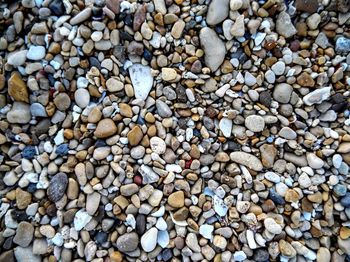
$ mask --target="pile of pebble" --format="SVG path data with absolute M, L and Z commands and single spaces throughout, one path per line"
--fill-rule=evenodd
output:
M 350 2 L 345 0 L 112 0 L 7 0 L 0 4 L 0 262 L 71 261 L 117 262 L 126 261 L 211 261 L 220 262 L 243 261 L 350 261 L 350 110 Z

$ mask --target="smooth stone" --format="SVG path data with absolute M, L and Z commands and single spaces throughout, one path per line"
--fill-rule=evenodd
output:
M 75 214 L 74 221 L 74 227 L 76 231 L 80 231 L 81 230 L 90 222 L 92 218 L 85 210 L 81 209 Z
M 144 251 L 146 252 L 150 252 L 154 250 L 156 248 L 157 244 L 157 237 L 158 231 L 154 226 L 144 233 L 144 234 L 141 238 L 141 245 Z
M 41 256 L 37 255 L 34 255 L 32 249 L 33 251 L 33 247 L 31 246 L 25 247 L 21 247 L 19 246 L 14 249 L 14 254 L 17 262 L 41 262 L 42 260 Z
M 47 114 L 45 108 L 42 104 L 38 103 L 33 103 L 32 105 L 31 103 L 30 109 L 31 115 L 34 117 L 47 117 Z
M 231 119 L 226 118 L 222 118 L 219 123 L 219 127 L 225 137 L 230 137 L 232 132 L 233 123 Z
M 337 53 L 346 53 L 350 52 L 350 38 L 347 38 L 342 36 L 336 39 L 336 45 L 335 49 Z
M 295 131 L 288 127 L 283 127 L 279 132 L 278 134 L 279 136 L 289 140 L 295 140 L 297 137 L 297 135 Z
M 223 62 L 225 58 L 226 53 L 226 49 L 225 45 L 221 39 L 218 36 L 215 31 L 208 27 L 205 27 L 201 29 L 199 36 L 201 45 L 204 51 L 205 55 L 204 59 L 206 64 L 210 69 L 213 73 L 214 72 L 220 67 Z M 215 50 L 215 52 L 212 51 Z
M 165 153 L 166 149 L 166 143 L 161 138 L 157 137 L 152 137 L 150 140 L 150 146 L 153 152 L 154 152 L 160 155 Z
M 132 233 L 125 233 L 119 236 L 119 237 L 117 240 L 116 245 L 119 251 L 124 252 L 131 252 L 137 249 L 139 241 L 139 236 L 134 232 L 130 232 Z
M 322 88 L 317 89 L 314 91 L 309 93 L 305 96 L 303 98 L 304 103 L 309 106 L 313 105 L 314 104 L 320 104 L 324 101 L 328 99 L 330 97 L 331 87 L 324 87 Z
M 27 124 L 31 119 L 30 107 L 29 105 L 22 102 L 14 102 L 11 109 L 7 114 L 6 117 L 9 123 L 16 124 Z
M 129 72 L 131 80 L 133 85 L 135 96 L 137 99 L 146 100 L 150 91 L 151 91 L 153 84 L 153 76 L 152 76 L 150 67 L 139 64 L 135 64 L 130 67 L 129 68 Z
M 81 88 L 77 90 L 76 91 L 74 95 L 75 101 L 80 108 L 84 108 L 88 106 L 90 102 L 90 94 L 88 90 Z
M 87 7 L 72 18 L 71 17 L 70 24 L 72 25 L 76 25 L 83 22 L 89 18 L 91 17 L 92 11 L 91 7 Z
M 255 115 L 249 115 L 245 120 L 245 125 L 250 131 L 255 132 L 260 132 L 264 130 L 265 124 L 264 120 L 261 116 Z
M 212 0 L 209 5 L 206 17 L 206 21 L 208 25 L 214 25 L 218 24 L 222 22 L 228 17 L 229 11 L 229 0 Z
M 287 103 L 290 101 L 293 89 L 294 88 L 290 85 L 285 83 L 281 83 L 276 85 L 273 92 L 273 98 L 277 101 L 281 103 Z
M 162 247 L 162 248 L 166 248 L 168 245 L 170 241 L 170 239 L 168 231 L 163 230 L 159 230 L 161 231 L 158 231 L 157 241 L 158 245 Z
M 117 128 L 113 120 L 108 118 L 106 119 L 102 119 L 97 125 L 97 127 L 94 133 L 94 135 L 98 138 L 106 138 L 113 135 L 117 132 Z
M 282 231 L 282 227 L 278 224 L 276 222 L 273 218 L 269 218 L 269 217 L 264 220 L 264 225 L 267 230 L 271 233 L 277 235 L 281 233 Z
M 184 192 L 182 191 L 177 191 L 173 193 L 168 197 L 168 204 L 175 208 L 180 208 L 184 206 L 185 199 L 184 196 Z
M 64 173 L 57 173 L 50 181 L 50 183 L 48 188 L 47 191 L 48 198 L 53 202 L 57 202 L 58 201 L 62 198 L 65 193 L 66 189 L 68 185 L 68 179 L 66 174 Z
M 166 103 L 160 100 L 156 100 L 156 106 L 158 114 L 163 118 L 171 117 L 172 115 L 172 111 Z
M 245 33 L 244 15 L 239 15 L 236 19 L 233 25 L 230 30 L 231 34 L 236 37 L 243 37 Z
M 32 45 L 31 47 L 30 45 L 29 51 L 27 53 L 27 58 L 31 60 L 37 61 L 42 59 L 44 58 L 46 54 L 46 50 L 45 47 L 41 46 L 36 46 Z
M 87 195 L 86 202 L 86 211 L 89 215 L 93 216 L 96 212 L 99 206 L 99 205 L 101 198 L 101 194 L 97 193 L 99 192 L 94 192 L 94 193 Z
M 286 38 L 290 38 L 291 37 L 297 33 L 297 31 L 292 22 L 290 16 L 287 12 L 284 11 L 280 13 L 279 14 L 276 20 L 276 29 L 277 33 L 281 35 Z
M 9 54 L 7 59 L 7 63 L 13 66 L 21 66 L 26 62 L 28 50 L 20 50 L 22 51 L 12 52 Z
M 261 171 L 263 168 L 263 166 L 260 160 L 255 156 L 251 154 L 244 152 L 233 152 L 230 154 L 230 158 L 232 161 L 242 165 L 246 166 L 250 169 L 254 170 L 255 171 Z
M 150 167 L 145 165 L 141 165 L 141 166 L 138 170 L 138 172 L 142 175 L 143 179 L 143 183 L 145 184 L 149 184 L 157 182 L 159 179 L 159 175 L 153 171 L 154 170 Z
M 211 240 L 213 237 L 214 226 L 212 225 L 204 224 L 202 225 L 201 225 L 199 229 L 199 233 L 205 238 Z
M 11 74 L 11 76 L 8 81 L 8 94 L 16 101 L 20 102 L 24 102 L 29 103 L 29 94 L 28 89 L 26 84 L 22 79 L 21 74 L 20 76 L 19 72 L 15 72 Z
M 18 226 L 16 230 L 16 234 L 14 238 L 13 237 L 13 242 L 22 247 L 26 247 L 29 246 L 32 241 L 34 233 L 34 229 L 33 225 L 27 222 L 23 221 L 22 222 L 18 224 Z

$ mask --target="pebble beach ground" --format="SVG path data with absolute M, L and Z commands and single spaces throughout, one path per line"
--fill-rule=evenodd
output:
M 350 1 L 342 0 L 90 0 L 10 0 L 0 2 L 0 262 L 44 262 L 199 261 L 230 262 L 236 261 L 350 262 L 350 110 Z

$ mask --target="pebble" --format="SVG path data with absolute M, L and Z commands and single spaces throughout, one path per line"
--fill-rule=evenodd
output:
M 82 11 L 80 12 L 71 19 L 70 22 L 71 25 L 76 25 L 81 23 L 88 19 L 91 15 L 92 13 L 92 9 L 89 7 L 86 8 Z
M 31 243 L 33 238 L 34 232 L 34 228 L 30 223 L 23 221 L 19 223 L 17 228 L 16 230 L 16 234 L 13 239 L 13 242 L 22 247 L 28 247 Z
M 150 68 L 146 66 L 139 64 L 133 64 L 129 69 L 130 76 L 133 86 L 136 98 L 139 99 L 145 100 L 148 96 L 148 95 L 152 88 L 153 84 L 153 77 L 152 77 Z
M 225 137 L 230 137 L 232 132 L 233 123 L 231 119 L 225 118 L 223 118 L 220 120 L 219 127 Z
M 145 252 L 150 252 L 154 250 L 157 244 L 157 237 L 158 231 L 154 226 L 147 231 L 145 232 L 141 238 L 141 241 L 140 241 L 142 248 Z
M 234 162 L 248 167 L 248 168 L 253 170 L 256 171 L 261 171 L 263 168 L 263 166 L 260 160 L 255 156 L 245 152 L 232 152 L 230 155 L 230 159 Z
M 83 89 L 81 88 L 76 91 L 74 95 L 75 99 L 75 101 L 80 108 L 85 108 L 89 105 L 90 101 L 90 95 L 88 91 L 89 90 Z
M 29 103 L 29 93 L 26 85 L 22 79 L 20 74 L 18 72 L 14 72 L 11 76 L 8 81 L 8 93 L 15 101 Z
M 60 200 L 63 196 L 65 193 L 68 183 L 68 179 L 66 174 L 62 173 L 59 173 L 54 176 L 53 177 L 51 180 L 47 191 L 48 197 L 52 202 L 56 202 Z
M 250 131 L 255 132 L 260 132 L 264 130 L 265 124 L 264 120 L 261 116 L 255 115 L 249 115 L 245 120 L 245 125 Z
M 309 93 L 305 96 L 303 97 L 303 101 L 305 104 L 310 106 L 314 104 L 320 104 L 324 101 L 328 99 L 330 97 L 331 87 L 324 87 L 322 88 L 316 89 L 316 90 Z
M 226 48 L 224 44 L 220 38 L 217 35 L 214 30 L 211 29 L 207 27 L 201 29 L 199 36 L 201 45 L 203 48 L 205 55 L 205 62 L 212 72 L 215 72 L 220 66 L 223 62 L 225 57 L 226 52 Z M 215 54 L 209 50 L 213 50 L 214 49 L 216 50 Z
M 290 38 L 291 37 L 297 33 L 297 31 L 292 22 L 289 14 L 288 13 L 283 11 L 284 12 L 279 13 L 279 14 L 276 21 L 276 29 L 277 33 L 281 35 L 286 38 Z
M 342 36 L 338 38 L 337 37 L 336 44 L 335 48 L 336 52 L 342 53 L 349 52 L 350 50 L 350 38 L 347 38 Z
M 117 128 L 113 120 L 108 118 L 104 119 L 103 119 L 99 122 L 98 123 L 95 131 L 94 134 L 97 138 L 105 138 L 113 135 L 117 132 Z
M 37 46 L 31 45 L 27 53 L 27 59 L 33 60 L 35 61 L 40 60 L 44 58 L 46 53 L 45 47 L 41 46 Z
M 207 16 L 206 17 L 206 21 L 208 25 L 214 25 L 218 24 L 222 22 L 228 17 L 229 11 L 229 0 L 212 0 L 209 5 L 208 8 Z
M 278 84 L 274 89 L 273 94 L 273 98 L 277 101 L 281 103 L 289 103 L 289 101 L 290 101 L 293 89 L 289 84 L 281 83 L 283 84 Z
M 17 123 L 18 124 L 26 124 L 31 120 L 30 107 L 29 105 L 22 102 L 14 102 L 11 109 L 7 114 L 6 117 L 9 123 L 13 123 L 13 124 Z
M 20 51 L 14 52 L 9 55 L 7 59 L 7 63 L 11 65 L 16 67 L 24 65 L 26 61 L 27 57 L 28 50 L 22 50 Z
M 116 244 L 117 247 L 120 252 L 131 252 L 137 249 L 139 241 L 139 237 L 138 236 L 135 232 L 130 232 L 132 233 L 126 233 L 118 237 Z

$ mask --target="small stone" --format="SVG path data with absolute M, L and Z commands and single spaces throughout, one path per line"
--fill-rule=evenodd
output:
M 135 97 L 138 99 L 146 100 L 151 89 L 152 89 L 153 83 L 153 77 L 151 73 L 150 67 L 139 64 L 133 64 L 129 69 L 130 76 L 134 89 Z
M 315 84 L 315 82 L 309 74 L 305 72 L 303 72 L 299 77 L 298 75 L 297 81 L 300 86 L 305 87 L 313 87 Z
M 35 117 L 47 117 L 47 114 L 45 108 L 42 104 L 38 103 L 32 103 L 30 107 L 30 111 L 32 116 Z
M 227 242 L 225 238 L 219 235 L 215 235 L 213 241 L 213 245 L 218 248 L 224 250 L 226 248 L 227 244 Z
M 22 247 L 26 247 L 29 246 L 32 241 L 34 233 L 34 229 L 33 225 L 27 222 L 23 221 L 20 223 L 19 223 L 17 228 L 15 237 L 13 238 L 13 242 Z
M 279 76 L 283 74 L 285 70 L 285 66 L 284 62 L 280 61 L 279 61 L 275 63 L 271 68 L 275 75 Z
M 282 230 L 282 227 L 278 224 L 276 222 L 273 218 L 269 218 L 269 217 L 264 220 L 264 225 L 267 230 L 271 233 L 276 235 L 281 234 Z
M 182 191 L 177 191 L 173 193 L 168 197 L 168 204 L 175 208 L 180 208 L 184 206 L 184 200 L 185 202 L 184 196 L 184 192 Z
M 33 248 L 32 246 L 24 247 L 19 246 L 14 249 L 14 254 L 17 262 L 41 262 L 42 260 L 41 256 L 33 254 Z
M 131 252 L 137 249 L 139 241 L 139 237 L 138 236 L 135 232 L 130 232 L 132 233 L 125 233 L 118 237 L 116 244 L 119 251 L 122 252 Z
M 226 118 L 222 118 L 219 123 L 219 127 L 221 131 L 225 137 L 230 137 L 232 132 L 233 123 L 231 119 Z
M 281 103 L 287 103 L 290 101 L 293 89 L 290 85 L 285 83 L 281 83 L 281 84 L 276 85 L 273 92 L 273 98 L 277 101 Z
M 90 95 L 88 91 L 88 90 L 81 88 L 77 90 L 74 95 L 75 99 L 75 101 L 80 108 L 84 108 L 88 106 L 90 102 Z
M 8 92 L 11 97 L 16 101 L 29 103 L 29 93 L 26 85 L 22 79 L 20 74 L 17 72 L 13 72 L 8 82 Z
M 336 45 L 335 49 L 337 53 L 346 53 L 350 52 L 350 38 L 347 38 L 342 36 L 336 39 Z
M 280 251 L 282 255 L 288 258 L 292 258 L 296 256 L 297 252 L 296 251 L 291 244 L 290 244 L 286 241 L 282 239 L 282 240 L 279 241 L 279 245 Z
M 243 37 L 245 33 L 244 15 L 240 15 L 236 18 L 235 22 L 231 28 L 231 30 L 230 31 L 233 36 L 238 37 Z
M 245 152 L 232 152 L 230 155 L 231 160 L 236 163 L 241 164 L 248 167 L 248 168 L 253 170 L 256 171 L 261 171 L 263 168 L 263 166 L 260 160 L 255 156 Z
M 156 106 L 158 114 L 162 117 L 164 118 L 171 117 L 172 115 L 172 111 L 166 103 L 160 100 L 157 100 L 156 102 Z
M 117 132 L 117 128 L 113 120 L 108 118 L 109 119 L 103 119 L 99 122 L 95 131 L 94 134 L 97 138 L 106 138 L 113 135 Z
M 186 23 L 181 19 L 176 22 L 175 23 L 173 26 L 171 31 L 171 35 L 176 39 L 182 38 L 181 37 L 183 33 L 183 31 L 185 28 Z
M 101 196 L 98 192 L 94 192 L 94 193 L 87 195 L 86 202 L 86 210 L 89 215 L 93 216 L 96 212 L 99 206 L 101 198 Z
M 64 111 L 68 109 L 70 107 L 71 101 L 69 95 L 65 93 L 59 93 L 54 99 L 54 103 L 56 106 L 60 111 Z
M 297 137 L 297 135 L 295 131 L 288 127 L 283 127 L 278 134 L 280 136 L 286 139 L 291 140 L 295 140 Z
M 250 131 L 255 132 L 260 132 L 264 130 L 265 124 L 264 120 L 261 116 L 255 115 L 249 115 L 245 120 L 245 125 Z
M 297 33 L 297 31 L 293 24 L 289 15 L 287 12 L 284 11 L 280 13 L 279 14 L 276 21 L 276 29 L 277 33 L 281 35 L 286 38 L 290 38 L 291 37 Z
M 321 16 L 317 13 L 315 13 L 313 14 L 306 19 L 306 22 L 308 26 L 311 30 L 313 30 L 317 29 L 319 24 L 321 21 Z
M 136 126 L 134 126 L 132 130 L 130 130 L 127 136 L 128 137 L 128 141 L 131 146 L 136 146 L 140 143 L 143 138 L 143 133 L 141 129 L 137 124 Z
M 164 81 L 168 81 L 169 82 L 175 80 L 177 76 L 177 73 L 175 69 L 171 68 L 162 68 L 162 78 Z
M 32 45 L 31 47 L 30 45 L 29 51 L 27 53 L 27 58 L 31 60 L 37 61 L 43 59 L 45 57 L 46 53 L 45 47 L 41 46 L 36 46 Z
M 166 149 L 166 145 L 164 141 L 161 138 L 157 137 L 152 137 L 150 140 L 150 146 L 153 152 L 154 152 L 160 155 L 165 153 Z
M 118 92 L 124 89 L 124 87 L 123 83 L 118 80 L 114 78 L 109 78 L 106 82 L 107 90 L 110 92 Z
M 207 239 L 211 240 L 213 237 L 212 232 L 213 234 L 214 227 L 215 226 L 211 225 L 204 224 L 200 226 L 199 231 L 200 234 Z
M 315 91 L 311 92 L 302 98 L 305 104 L 310 106 L 314 104 L 320 104 L 324 101 L 328 99 L 330 97 L 331 87 L 325 87 L 317 89 Z
M 306 155 L 307 161 L 310 167 L 314 169 L 318 169 L 322 168 L 324 164 L 323 160 L 318 157 L 313 153 L 307 153 Z
M 47 190 L 47 194 L 49 199 L 53 202 L 57 202 L 58 201 L 62 198 L 65 193 L 66 189 L 68 185 L 68 179 L 66 174 L 62 173 L 57 173 L 51 180 L 49 186 Z
M 13 123 L 13 124 L 17 123 L 18 124 L 26 124 L 31 120 L 30 107 L 29 105 L 22 102 L 14 102 L 11 109 L 7 114 L 6 117 L 9 123 Z
M 75 214 L 74 221 L 74 226 L 75 230 L 79 231 L 83 229 L 91 220 L 92 218 L 87 212 L 82 209 Z
M 296 9 L 299 11 L 308 12 L 310 14 L 317 12 L 319 4 L 318 0 L 296 0 L 295 5 Z
M 27 208 L 28 205 L 31 204 L 32 199 L 32 195 L 30 193 L 23 190 L 19 188 L 17 188 L 16 191 L 16 202 L 17 208 L 22 210 L 23 209 Z
M 212 0 L 209 5 L 208 10 L 206 17 L 206 21 L 208 25 L 214 25 L 218 24 L 222 22 L 228 17 L 229 11 L 229 0 Z
M 221 39 L 217 36 L 216 32 L 208 27 L 206 27 L 201 29 L 199 36 L 201 45 L 204 51 L 205 55 L 205 62 L 212 72 L 214 72 L 220 67 L 223 62 L 225 58 L 226 52 L 226 48 L 224 44 Z M 216 53 L 212 52 L 212 50 L 216 50 Z
M 11 65 L 16 66 L 16 67 L 21 66 L 26 62 L 28 50 L 23 50 L 19 51 L 10 53 L 7 59 L 7 63 Z
M 75 25 L 79 24 L 83 22 L 89 18 L 91 17 L 92 11 L 91 7 L 87 7 L 72 18 L 71 17 L 70 23 L 71 25 Z
M 145 252 L 150 252 L 154 250 L 157 244 L 157 237 L 158 231 L 155 227 L 151 227 L 141 238 L 141 245 L 142 247 Z

